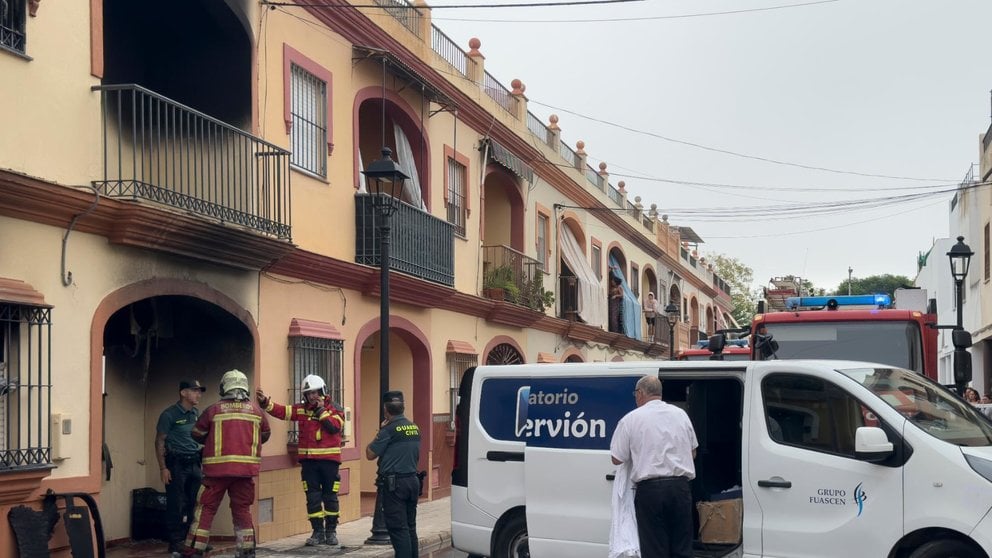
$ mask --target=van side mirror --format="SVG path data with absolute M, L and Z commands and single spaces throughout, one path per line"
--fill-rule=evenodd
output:
M 726 343 L 726 339 L 725 334 L 717 333 L 708 337 L 708 348 L 713 354 L 713 358 L 721 354 L 725 347 Z
M 855 455 L 856 459 L 872 463 L 876 463 L 884 461 L 894 452 L 894 446 L 888 439 L 884 431 L 878 427 L 866 427 L 858 427 L 855 434 Z
M 971 354 L 967 351 L 963 349 L 955 349 L 953 353 L 953 366 L 954 380 L 955 384 L 961 386 L 968 383 L 973 379 L 972 368 Z
M 774 340 L 772 334 L 756 334 L 755 349 L 757 350 L 761 360 L 768 360 L 774 358 L 779 348 L 778 342 Z
M 966 349 L 972 346 L 972 336 L 969 331 L 961 329 L 954 329 L 952 332 L 952 344 L 957 349 Z

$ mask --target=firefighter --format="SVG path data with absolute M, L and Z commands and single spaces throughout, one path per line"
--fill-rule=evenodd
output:
M 298 422 L 298 459 L 301 465 L 301 476 L 306 499 L 306 510 L 314 533 L 306 541 L 306 546 L 316 546 L 322 544 L 335 546 L 339 544 L 336 533 L 339 516 L 338 490 L 340 482 L 339 469 L 341 462 L 342 431 L 344 426 L 344 411 L 334 403 L 328 394 L 324 380 L 317 375 L 307 375 L 301 383 L 302 402 L 297 405 L 283 405 L 272 401 L 260 387 L 256 391 L 257 401 L 264 410 L 275 418 Z
M 229 496 L 235 532 L 237 558 L 255 558 L 255 533 L 250 509 L 255 497 L 255 479 L 259 474 L 261 458 L 261 446 L 271 435 L 266 415 L 250 399 L 250 388 L 246 375 L 238 370 L 230 370 L 223 375 L 220 384 L 221 400 L 204 410 L 192 430 L 192 437 L 203 445 L 203 479 L 194 516 L 186 541 L 186 546 L 181 553 L 174 553 L 173 557 L 201 557 L 206 553 L 212 522 L 225 493 Z

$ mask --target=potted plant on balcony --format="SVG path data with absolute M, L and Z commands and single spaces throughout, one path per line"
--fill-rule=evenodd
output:
M 553 306 L 555 298 L 553 291 L 545 290 L 543 286 L 543 272 L 538 271 L 533 280 L 526 281 L 524 290 L 527 306 L 536 311 L 543 312 L 548 308 Z
M 483 280 L 483 296 L 490 299 L 500 301 L 504 301 L 516 303 L 520 296 L 520 290 L 514 280 L 514 276 L 512 268 L 507 265 L 503 265 L 492 268 L 485 272 Z

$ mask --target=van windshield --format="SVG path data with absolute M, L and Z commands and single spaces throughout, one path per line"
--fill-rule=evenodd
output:
M 780 359 L 837 359 L 875 362 L 923 372 L 922 340 L 918 325 L 913 322 L 879 321 L 860 321 L 800 322 L 770 323 L 764 324 L 779 346 L 775 356 Z
M 939 439 L 960 446 L 992 446 L 992 423 L 976 408 L 964 401 L 942 386 L 925 377 L 908 370 L 893 368 L 856 368 L 838 370 L 863 385 L 925 432 Z

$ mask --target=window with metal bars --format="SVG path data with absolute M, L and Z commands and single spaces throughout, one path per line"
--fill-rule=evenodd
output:
M 540 263 L 542 271 L 547 270 L 548 266 L 548 246 L 549 226 L 550 220 L 548 216 L 539 213 L 537 223 L 536 239 L 537 259 Z
M 301 336 L 292 336 L 289 343 L 291 367 L 290 403 L 300 403 L 302 399 L 301 385 L 304 378 L 309 375 L 315 375 L 323 378 L 328 393 L 335 404 L 343 408 L 343 385 L 342 381 L 343 341 L 338 339 L 331 339 Z M 289 443 L 294 444 L 298 443 L 298 432 L 295 423 L 291 423 L 289 435 Z
M 466 233 L 466 167 L 454 159 L 449 157 L 447 168 L 448 177 L 447 184 L 447 221 L 454 225 L 455 233 L 464 237 Z
M 328 125 L 327 102 L 327 83 L 296 64 L 291 64 L 291 117 L 292 121 L 291 136 L 291 165 L 321 177 L 327 177 L 327 131 Z
M 631 263 L 631 267 L 630 276 L 631 277 L 630 286 L 631 290 L 635 297 L 640 296 L 640 284 L 639 269 L 637 265 Z
M 459 387 L 464 372 L 469 368 L 478 365 L 478 356 L 474 355 L 454 353 L 447 353 L 447 361 L 449 372 L 449 393 L 450 415 L 449 430 L 455 430 L 455 411 L 457 407 Z
M 49 429 L 51 421 L 51 308 L 0 302 L 0 471 L 51 464 L 51 439 Z
M 12 50 L 22 54 L 26 54 L 26 26 L 25 17 L 27 0 L 0 0 L 0 47 Z

